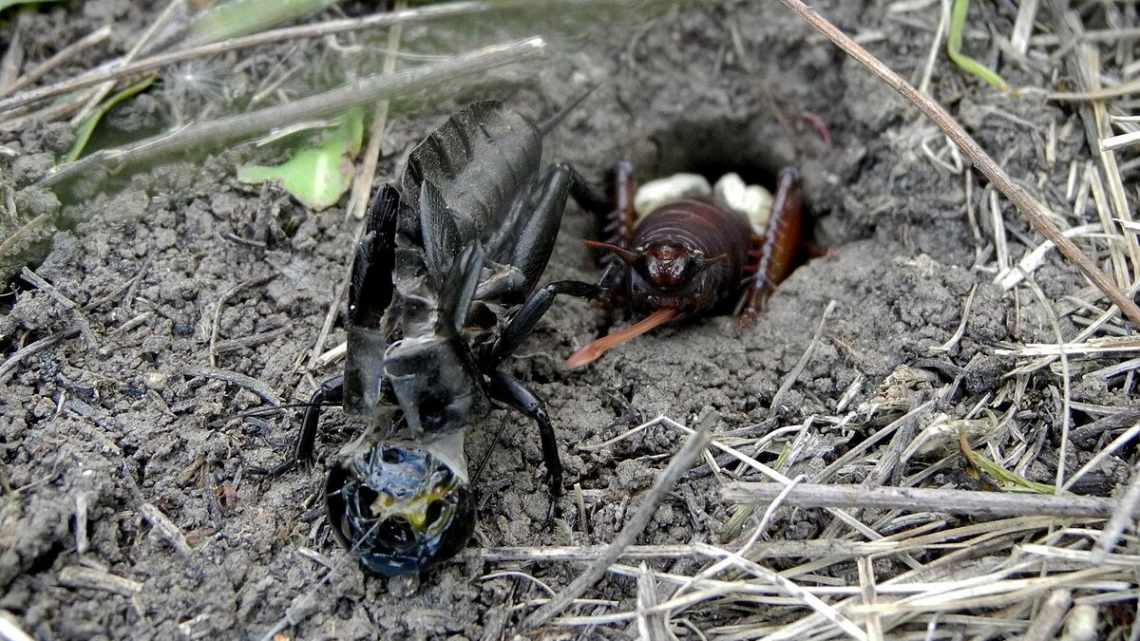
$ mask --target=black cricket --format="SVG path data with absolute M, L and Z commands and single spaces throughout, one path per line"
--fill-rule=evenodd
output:
M 474 494 L 463 449 L 464 434 L 477 412 L 486 411 L 490 401 L 502 403 L 528 416 L 537 424 L 553 507 L 561 492 L 562 470 L 552 425 L 541 398 L 499 367 L 522 343 L 559 294 L 593 298 L 600 293 L 598 286 L 578 281 L 556 281 L 534 290 L 550 258 L 568 196 L 595 214 L 609 210 L 605 198 L 594 193 L 567 163 L 542 168 L 542 138 L 583 96 L 543 125 L 495 102 L 477 102 L 455 114 L 413 149 L 397 186 L 385 185 L 376 192 L 367 213 L 366 232 L 355 251 L 346 320 L 347 356 L 344 374 L 325 381 L 312 397 L 291 458 L 276 471 L 312 461 L 322 406 L 341 402 L 345 412 L 368 421 L 366 434 L 343 448 L 329 468 L 325 486 L 327 514 L 336 536 L 371 571 L 385 575 L 416 573 L 452 556 L 464 546 L 474 527 Z

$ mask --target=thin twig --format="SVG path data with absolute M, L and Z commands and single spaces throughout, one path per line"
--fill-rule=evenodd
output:
M 1067 517 L 1107 517 L 1113 513 L 1116 502 L 1104 498 L 1080 496 L 1063 496 L 942 489 L 893 487 L 885 486 L 802 484 L 794 488 L 785 499 L 786 504 L 801 507 L 823 507 L 897 509 L 965 514 L 981 517 L 1040 515 Z M 724 486 L 721 491 L 722 498 L 729 503 L 752 503 L 774 499 L 785 487 L 780 483 L 756 482 L 733 482 Z
M 344 298 L 351 280 L 353 265 L 351 259 L 345 268 L 345 274 L 338 284 L 328 308 L 322 327 L 314 344 L 307 367 L 310 370 L 315 370 L 320 366 L 323 347 L 339 312 L 341 302 Z M 361 220 L 357 223 L 351 247 L 355 248 L 360 242 L 367 225 L 367 220 Z M 345 351 L 347 351 L 347 343 L 345 343 Z
M 86 36 L 66 46 L 50 58 L 35 67 L 16 80 L 10 87 L 0 91 L 0 96 L 8 95 L 33 83 L 44 75 L 61 65 L 80 53 L 108 39 L 112 33 L 111 25 L 105 25 Z
M 247 389 L 275 407 L 282 404 L 266 383 L 240 373 L 222 369 L 205 367 L 188 367 L 182 373 L 188 376 L 211 378 L 221 380 Z
M 144 503 L 138 508 L 145 520 L 149 522 L 156 531 L 180 553 L 186 556 L 191 555 L 193 551 L 181 530 L 157 507 L 150 503 Z
M 707 432 L 698 429 L 686 439 L 685 444 L 659 476 L 651 489 L 647 492 L 634 516 L 625 525 L 603 555 L 596 560 L 555 598 L 529 615 L 522 625 L 523 629 L 534 629 L 546 623 L 597 582 L 621 555 L 624 549 L 632 544 L 648 524 L 660 503 L 703 451 L 709 439 Z
M 251 136 L 270 128 L 297 121 L 335 115 L 353 106 L 393 97 L 454 81 L 461 77 L 484 72 L 497 67 L 537 59 L 545 53 L 546 42 L 538 36 L 521 41 L 489 46 L 435 64 L 418 67 L 393 75 L 377 75 L 357 80 L 337 89 L 265 109 L 194 124 L 116 149 L 96 152 L 78 161 L 61 165 L 39 182 L 41 186 L 50 187 L 97 167 L 112 167 L 157 158 L 191 146 L 200 149 Z
M 316 364 L 316 368 L 322 368 L 344 357 L 347 352 L 347 341 L 342 342 L 319 355 Z
M 1060 92 L 1050 93 L 1045 97 L 1049 100 L 1063 102 L 1089 102 L 1105 100 L 1140 93 L 1140 80 L 1134 80 L 1100 89 L 1081 92 Z
M 810 360 L 813 353 L 819 342 L 828 318 L 838 304 L 835 300 L 830 300 L 824 311 L 814 334 L 808 346 L 797 363 L 786 376 L 773 397 L 770 407 L 770 412 L 779 410 L 779 403 L 791 388 Z
M 5 383 L 20 361 L 38 352 L 51 347 L 63 340 L 75 337 L 80 333 L 79 327 L 73 327 L 31 343 L 20 349 L 0 365 L 0 384 Z
M 95 569 L 79 566 L 69 566 L 60 571 L 58 578 L 60 584 L 74 588 L 94 589 L 130 597 L 142 591 L 143 584 L 139 582 Z
M 96 344 L 96 339 L 89 322 L 79 305 L 66 296 L 53 285 L 26 266 L 21 269 L 21 277 L 49 296 L 74 315 L 76 325 L 87 343 L 92 346 Z
M 219 329 L 222 311 L 228 300 L 239 292 L 247 288 L 261 286 L 275 278 L 276 273 L 247 280 L 236 285 L 225 292 L 216 303 L 212 317 L 209 338 L 208 360 L 210 367 L 216 367 L 216 361 Z
M 186 0 L 171 0 L 168 4 L 137 40 L 121 60 L 128 65 L 152 40 L 177 14 L 179 9 L 185 4 Z M 77 127 L 115 87 L 116 81 L 111 80 L 101 84 L 95 89 L 86 95 L 82 109 L 72 117 L 70 123 L 73 127 Z
M 609 545 L 589 545 L 585 546 L 499 547 L 469 549 L 455 558 L 455 562 L 466 562 L 473 559 L 489 562 L 582 562 L 598 560 L 609 551 Z M 836 539 L 815 539 L 800 541 L 771 540 L 763 542 L 762 552 L 765 558 L 813 558 L 828 555 L 845 555 L 854 556 L 889 553 L 901 545 L 896 542 L 859 542 Z M 622 550 L 619 559 L 630 561 L 635 560 L 647 560 L 692 558 L 694 550 L 690 544 L 667 544 L 663 545 L 631 545 Z
M 373 109 L 373 120 L 369 132 L 368 144 L 365 151 L 360 168 L 356 176 L 348 207 L 346 207 L 346 215 L 358 218 L 363 218 L 369 196 L 371 192 L 388 118 L 390 104 L 390 100 L 381 100 Z M 387 45 L 382 71 L 386 76 L 395 73 L 398 60 L 398 55 L 402 33 L 402 25 L 398 24 L 389 29 Z M 400 11 L 404 9 L 407 0 L 397 0 L 394 11 Z
M 1069 609 L 1072 602 L 1072 590 L 1065 588 L 1059 588 L 1052 591 L 1045 600 L 1030 626 L 1022 638 L 1023 641 L 1046 641 L 1056 638 L 1055 635 Z
M 1053 215 L 1046 206 L 1014 181 L 965 130 L 958 122 L 935 101 L 917 90 L 801 0 L 780 0 L 788 7 L 919 109 L 947 134 L 971 160 L 974 165 L 1014 204 L 1034 229 L 1056 244 L 1061 253 L 1073 263 L 1136 324 L 1140 325 L 1140 306 L 1124 295 L 1086 255 L 1051 222 Z

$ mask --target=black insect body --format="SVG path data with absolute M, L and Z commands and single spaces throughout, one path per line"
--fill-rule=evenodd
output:
M 398 185 L 381 187 L 370 206 L 366 231 L 355 254 L 347 315 L 348 349 L 344 375 L 328 380 L 313 396 L 291 460 L 312 461 L 321 405 L 340 402 L 347 413 L 366 419 L 370 426 L 364 437 L 344 448 L 325 480 L 328 512 L 335 534 L 372 571 L 386 575 L 420 572 L 460 550 L 474 528 L 472 490 L 463 448 L 465 430 L 491 399 L 526 414 L 537 424 L 553 502 L 561 491 L 561 468 L 553 430 L 541 399 L 498 366 L 520 346 L 558 294 L 591 297 L 601 293 L 597 286 L 575 281 L 556 281 L 532 292 L 550 257 L 568 195 L 596 213 L 606 202 L 592 193 L 567 163 L 541 169 L 542 137 L 553 123 L 540 125 L 494 102 L 480 102 L 452 116 L 413 150 Z M 490 326 L 473 326 L 469 320 L 494 318 Z

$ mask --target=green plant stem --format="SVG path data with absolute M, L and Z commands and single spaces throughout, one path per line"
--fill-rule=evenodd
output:
M 534 37 L 517 42 L 490 46 L 437 63 L 414 68 L 392 75 L 380 74 L 360 79 L 340 88 L 269 108 L 187 126 L 170 133 L 147 139 L 116 149 L 97 152 L 79 161 L 62 165 L 39 182 L 41 186 L 52 187 L 81 174 L 101 167 L 110 169 L 158 158 L 190 148 L 201 149 L 249 137 L 269 129 L 300 121 L 334 116 L 354 106 L 391 98 L 458 80 L 463 77 L 511 64 L 538 59 L 544 54 L 546 45 L 541 37 Z

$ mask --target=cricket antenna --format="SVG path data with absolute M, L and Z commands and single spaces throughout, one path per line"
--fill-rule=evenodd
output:
M 580 95 L 572 100 L 559 111 L 538 125 L 538 129 L 543 137 L 550 133 L 555 127 L 559 125 L 564 118 L 576 108 L 602 84 L 600 82 L 589 87 Z

